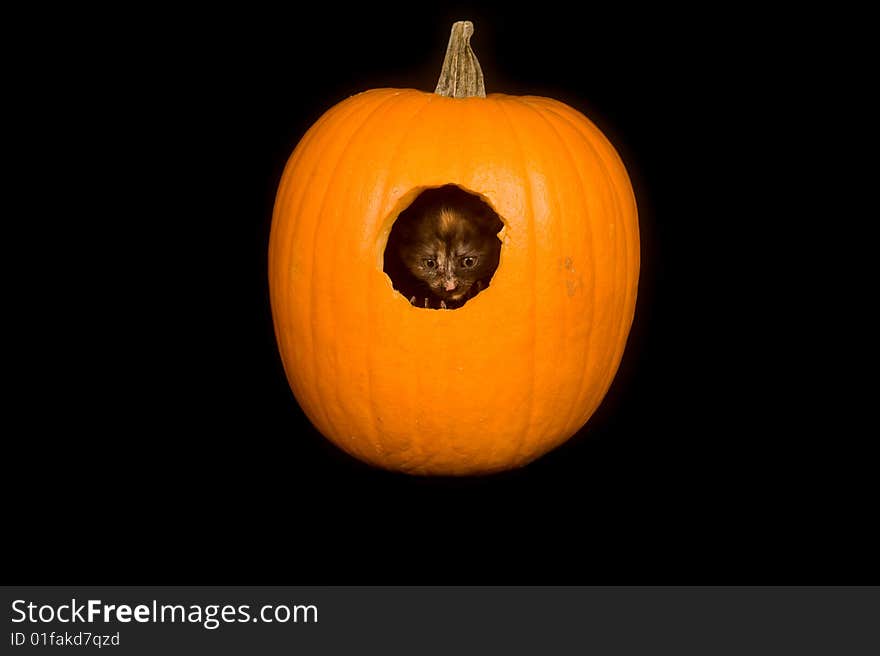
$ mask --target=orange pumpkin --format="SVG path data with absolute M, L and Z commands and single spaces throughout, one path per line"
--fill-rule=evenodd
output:
M 376 466 L 418 474 L 480 474 L 524 465 L 567 440 L 587 422 L 602 400 L 618 368 L 634 313 L 639 267 L 638 217 L 633 192 L 626 170 L 613 146 L 587 118 L 565 104 L 543 97 L 484 96 L 481 72 L 470 47 L 471 24 L 455 23 L 438 89 L 434 94 L 408 89 L 374 89 L 351 97 L 328 110 L 304 136 L 286 166 L 276 197 L 269 247 L 269 280 L 274 324 L 280 352 L 292 391 L 308 418 L 324 436 L 352 455 Z M 489 287 L 457 310 L 414 308 L 383 271 L 384 250 L 395 219 L 423 190 L 453 184 L 482 198 L 503 219 L 501 260 Z

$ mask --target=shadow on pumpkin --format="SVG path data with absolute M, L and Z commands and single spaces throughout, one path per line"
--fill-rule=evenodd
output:
M 389 276 L 394 288 L 417 307 L 428 309 L 457 309 L 488 288 L 498 266 L 502 242 L 498 236 L 504 225 L 498 214 L 480 197 L 451 184 L 422 191 L 399 215 L 392 226 L 384 253 L 383 270 Z

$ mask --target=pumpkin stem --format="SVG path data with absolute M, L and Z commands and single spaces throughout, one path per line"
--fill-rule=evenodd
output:
M 442 96 L 457 98 L 474 97 L 486 97 L 483 74 L 479 63 L 470 45 L 470 39 L 474 31 L 473 23 L 469 21 L 458 21 L 453 24 L 442 69 L 435 92 Z

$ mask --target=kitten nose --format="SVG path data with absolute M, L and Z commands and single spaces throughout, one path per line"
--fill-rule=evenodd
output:
M 457 282 L 456 282 L 452 280 L 446 280 L 444 286 L 445 291 L 453 291 L 458 287 Z

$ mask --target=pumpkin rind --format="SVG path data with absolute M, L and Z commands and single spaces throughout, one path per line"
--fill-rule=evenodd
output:
M 449 98 L 413 90 L 377 89 L 351 97 L 329 110 L 307 133 L 290 158 L 278 189 L 270 239 L 269 266 L 271 304 L 280 353 L 294 396 L 317 429 L 345 451 L 373 465 L 420 474 L 478 474 L 523 465 L 565 441 L 582 427 L 602 400 L 619 365 L 634 312 L 639 264 L 638 223 L 634 196 L 625 168 L 611 144 L 589 120 L 568 106 L 548 98 L 490 95 L 484 98 Z M 429 310 L 414 307 L 395 290 L 382 268 L 383 250 L 394 218 L 422 189 L 453 183 L 484 198 L 505 222 L 501 260 L 490 287 L 457 310 Z

